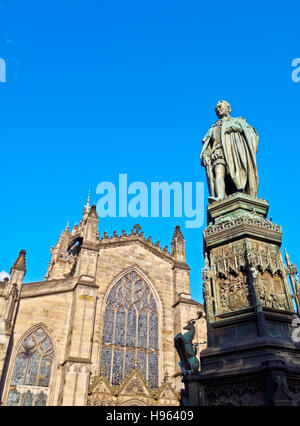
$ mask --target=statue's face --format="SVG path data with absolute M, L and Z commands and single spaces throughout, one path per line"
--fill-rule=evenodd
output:
M 229 115 L 228 106 L 223 102 L 218 102 L 218 104 L 216 106 L 215 110 L 218 117 L 218 118 L 222 118 Z
M 189 321 L 183 328 L 185 330 L 191 330 L 193 328 L 193 324 L 195 323 Z

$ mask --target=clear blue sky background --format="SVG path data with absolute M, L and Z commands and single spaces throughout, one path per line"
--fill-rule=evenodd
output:
M 292 260 L 300 266 L 299 239 L 300 84 L 292 81 L 292 60 L 300 56 L 299 29 L 299 2 L 254 1 L 250 2 L 218 1 L 213 2 L 166 0 L 137 1 L 91 0 L 85 2 L 74 0 L 30 1 L 2 0 L 0 11 L 0 56 L 7 62 L 7 83 L 0 83 L 1 199 L 0 221 L 1 227 L 0 270 L 9 271 L 20 249 L 27 249 L 27 269 L 26 282 L 40 280 L 44 277 L 50 257 L 49 247 L 55 244 L 66 223 L 80 220 L 89 188 L 92 202 L 100 198 L 95 194 L 97 183 L 108 180 L 117 183 L 118 173 L 128 173 L 128 181 L 168 181 L 205 181 L 205 174 L 199 163 L 202 138 L 211 124 L 216 120 L 214 108 L 218 99 L 226 99 L 232 104 L 232 116 L 242 116 L 257 129 L 260 136 L 259 150 L 257 155 L 260 184 L 258 196 L 268 200 L 273 221 L 283 226 L 283 246 L 288 248 Z M 179 222 L 185 235 L 187 260 L 191 268 L 192 296 L 202 302 L 201 268 L 203 264 L 202 229 L 184 229 L 184 219 L 108 219 L 100 220 L 100 233 L 124 230 L 128 232 L 137 221 L 142 225 L 145 235 L 170 246 L 174 226 Z

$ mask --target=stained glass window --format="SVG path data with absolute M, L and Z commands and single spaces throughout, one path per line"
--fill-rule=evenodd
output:
M 145 377 L 151 387 L 158 388 L 158 318 L 157 305 L 153 294 L 148 284 L 135 272 L 130 272 L 119 280 L 112 288 L 107 298 L 107 304 L 104 316 L 104 324 L 102 342 L 101 363 L 103 367 L 104 374 L 113 385 L 118 385 L 130 372 L 134 368 L 135 360 L 137 360 L 139 369 Z
M 24 340 L 19 349 L 16 358 L 7 401 L 7 405 L 12 406 L 42 406 L 46 405 L 48 396 L 50 376 L 53 360 L 53 348 L 49 337 L 41 327 L 34 331 Z

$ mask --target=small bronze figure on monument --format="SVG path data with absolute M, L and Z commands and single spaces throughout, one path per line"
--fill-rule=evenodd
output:
M 215 110 L 219 119 L 215 124 L 211 126 L 203 140 L 203 146 L 201 154 L 201 163 L 206 169 L 207 178 L 210 196 L 209 201 L 211 202 L 220 200 L 233 193 L 240 192 L 256 197 L 258 188 L 258 178 L 256 160 L 256 155 L 259 137 L 255 129 L 246 122 L 244 118 L 238 117 L 235 118 L 230 116 L 231 108 L 229 103 L 225 101 L 219 101 L 216 106 Z
M 197 318 L 189 320 L 183 329 L 188 331 L 185 334 L 179 333 L 175 336 L 174 341 L 175 347 L 179 355 L 180 359 L 179 365 L 181 369 L 183 375 L 189 374 L 193 372 L 197 372 L 199 369 L 199 361 L 196 356 L 197 352 L 197 345 L 193 343 L 195 332 L 195 322 L 202 317 L 203 313 L 199 310 L 198 313 Z

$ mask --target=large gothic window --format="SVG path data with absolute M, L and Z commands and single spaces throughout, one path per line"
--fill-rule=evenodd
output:
M 158 317 L 157 306 L 153 294 L 148 285 L 136 272 L 130 272 L 119 280 L 113 287 L 108 296 L 104 319 L 104 327 L 103 332 L 101 362 L 106 376 L 113 385 L 118 385 L 130 372 L 134 367 L 136 360 L 138 363 L 138 367 L 145 377 L 151 387 L 158 388 Z
M 48 398 L 50 376 L 53 359 L 53 348 L 49 338 L 42 328 L 39 328 L 27 336 L 19 348 L 16 358 L 8 395 L 7 405 L 12 406 L 45 406 Z

